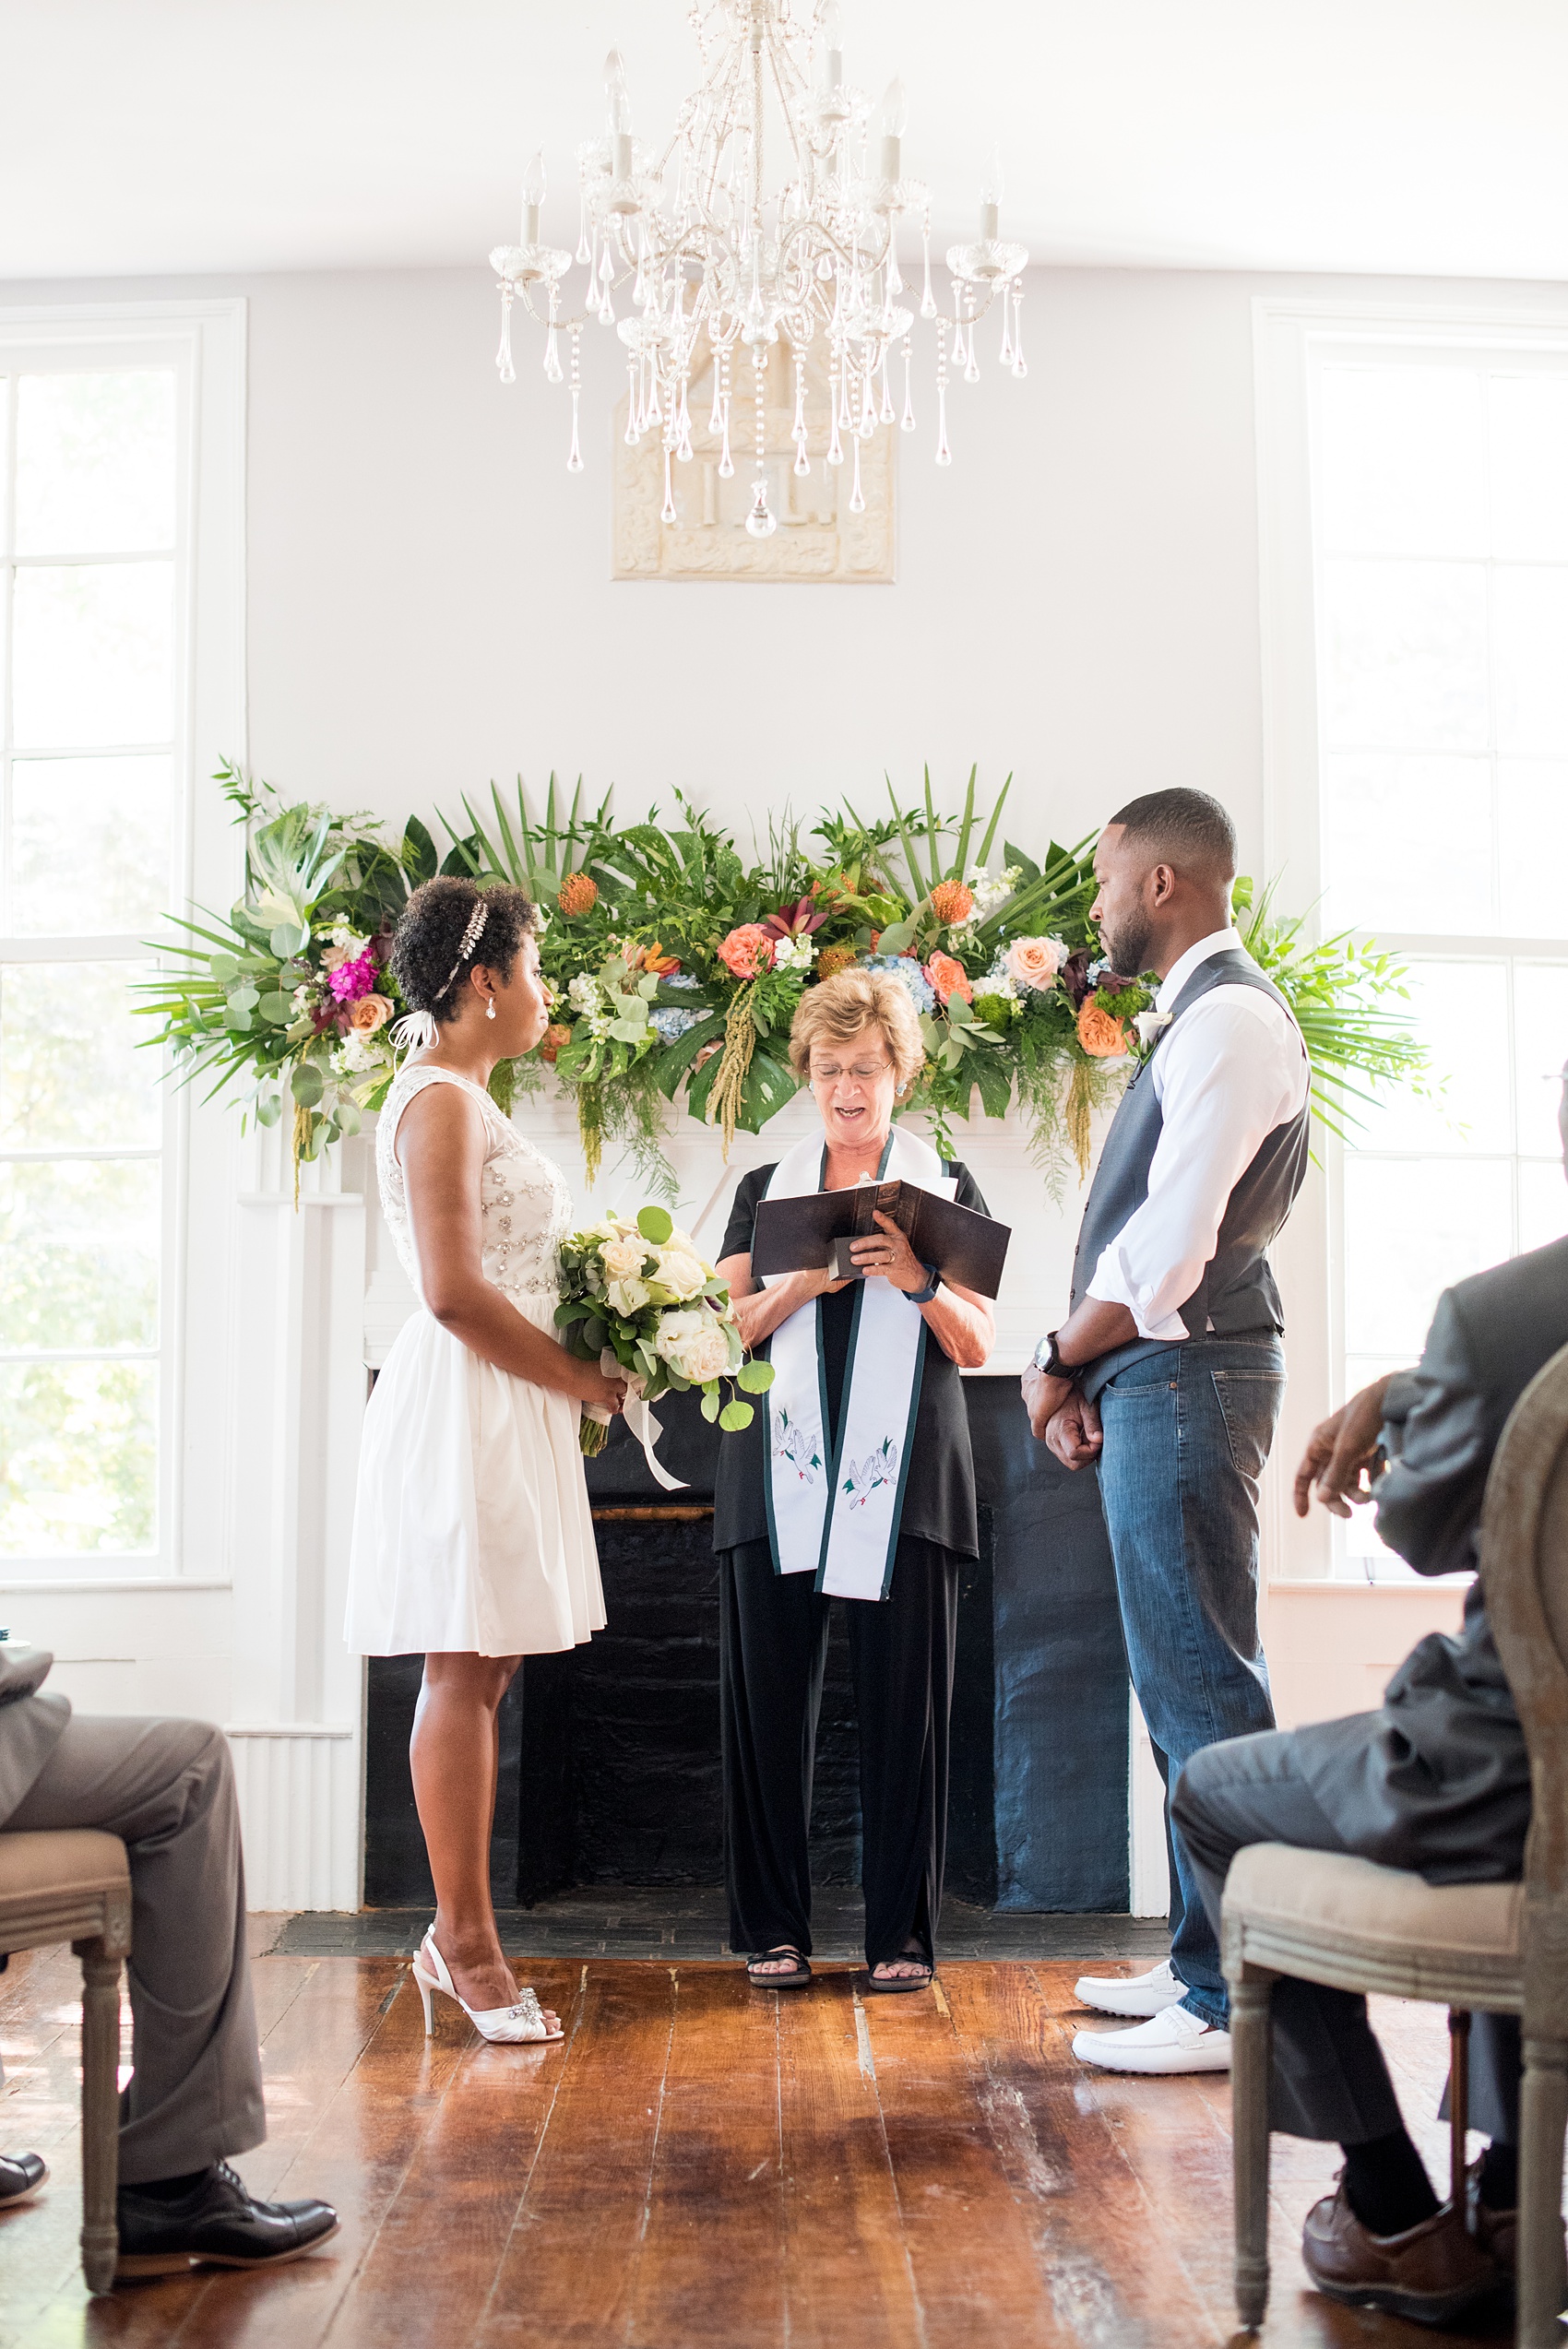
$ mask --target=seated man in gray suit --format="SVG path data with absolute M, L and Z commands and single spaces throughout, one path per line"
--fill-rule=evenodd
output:
M 242 2269 L 280 2264 L 318 2248 L 339 2228 L 335 2212 L 320 2201 L 271 2204 L 254 2200 L 223 2157 L 258 2145 L 267 2135 L 260 2064 L 245 1943 L 245 1909 L 238 1809 L 227 1742 L 220 1728 L 183 1718 L 74 1717 L 67 1699 L 42 1688 L 53 1659 L 40 1649 L 0 1644 L 0 1828 L 16 1831 L 97 1828 L 125 1839 L 134 1904 L 129 1973 L 134 2070 L 121 2099 L 118 2275 L 164 2275 L 202 2260 Z M 48 2174 L 38 2154 L 0 2158 L 0 2211 L 33 2197 Z
M 1213 1745 L 1188 1762 L 1170 1802 L 1216 1923 L 1229 1860 L 1246 1844 L 1269 1841 L 1360 1856 L 1444 1884 L 1518 1880 L 1530 1810 L 1528 1757 L 1477 1581 L 1468 1590 L 1460 1636 L 1428 1635 L 1394 1675 L 1379 1712 Z M 1273 2124 L 1295 2135 L 1339 2141 L 1347 2157 L 1338 2189 L 1308 2215 L 1302 2254 L 1312 2278 L 1329 2296 L 1442 2324 L 1497 2290 L 1513 2266 L 1520 2048 L 1516 2019 L 1477 2015 L 1470 2043 L 1470 2121 L 1492 2141 L 1479 2167 L 1477 2233 L 1436 2196 L 1407 2130 L 1361 1997 L 1282 1977 L 1275 1989 Z M 1371 1497 L 1382 1539 L 1426 1575 L 1474 1570 L 1487 1472 L 1508 1414 L 1531 1378 L 1568 1342 L 1568 1239 L 1461 1282 L 1440 1299 L 1419 1368 L 1375 1382 L 1314 1431 L 1296 1480 L 1296 1509 L 1305 1516 L 1313 1492 L 1336 1515 Z M 1568 1156 L 1568 1084 L 1559 1121 Z

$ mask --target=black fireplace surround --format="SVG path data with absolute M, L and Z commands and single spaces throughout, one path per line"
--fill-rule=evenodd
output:
M 502 1709 L 500 1788 L 491 1857 L 495 1904 L 513 1909 L 572 1885 L 690 1886 L 722 1880 L 718 1688 L 717 1564 L 711 1549 L 711 1498 L 719 1437 L 684 1395 L 661 1403 L 659 1458 L 690 1489 L 664 1494 L 622 1423 L 588 1469 L 609 1626 L 575 1652 L 528 1657 Z M 1067 1474 L 1029 1434 L 1015 1377 L 965 1379 L 980 1502 L 980 1556 L 961 1576 L 947 1884 L 962 1899 L 1001 1909 L 1124 1912 L 1128 1905 L 1128 1676 L 1095 1473 Z M 407 1747 L 422 1659 L 411 1656 L 370 1660 L 366 1758 L 365 1902 L 372 1906 L 423 1905 L 434 1897 L 410 1788 Z M 813 1819 L 814 1876 L 824 1884 L 857 1880 L 859 1825 L 856 1728 L 841 1604 L 836 1605 L 819 1737 Z

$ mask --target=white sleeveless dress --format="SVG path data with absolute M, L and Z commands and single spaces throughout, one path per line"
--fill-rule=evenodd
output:
M 481 1358 L 422 1309 L 398 1334 L 366 1408 L 353 1526 L 345 1634 L 350 1651 L 370 1655 L 456 1651 L 499 1655 L 562 1651 L 587 1641 L 606 1620 L 578 1437 L 580 1406 L 575 1399 L 520 1379 Z M 558 1170 L 503 1116 L 483 1090 L 446 1070 L 411 1063 L 396 1076 L 380 1118 L 375 1149 L 383 1214 L 416 1292 L 421 1281 L 395 1140 L 401 1114 L 414 1095 L 434 1082 L 457 1085 L 482 1109 L 488 1140 L 481 1182 L 482 1274 L 534 1327 L 553 1333 L 560 1243 L 571 1228 L 571 1196 Z

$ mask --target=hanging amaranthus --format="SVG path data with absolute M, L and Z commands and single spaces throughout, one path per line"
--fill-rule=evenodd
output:
M 725 1037 L 719 1066 L 708 1096 L 706 1112 L 707 1122 L 721 1121 L 724 1157 L 727 1162 L 742 1101 L 745 1081 L 756 1046 L 756 1032 L 752 1007 L 755 989 L 754 981 L 742 987 L 731 1002 L 726 1019 Z

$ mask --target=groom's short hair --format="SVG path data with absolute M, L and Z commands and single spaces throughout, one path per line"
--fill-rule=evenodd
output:
M 1177 872 L 1204 882 L 1224 884 L 1235 878 L 1238 843 L 1230 815 L 1217 799 L 1196 789 L 1175 787 L 1140 796 L 1126 804 L 1109 819 L 1147 852 L 1153 861 L 1168 863 Z

